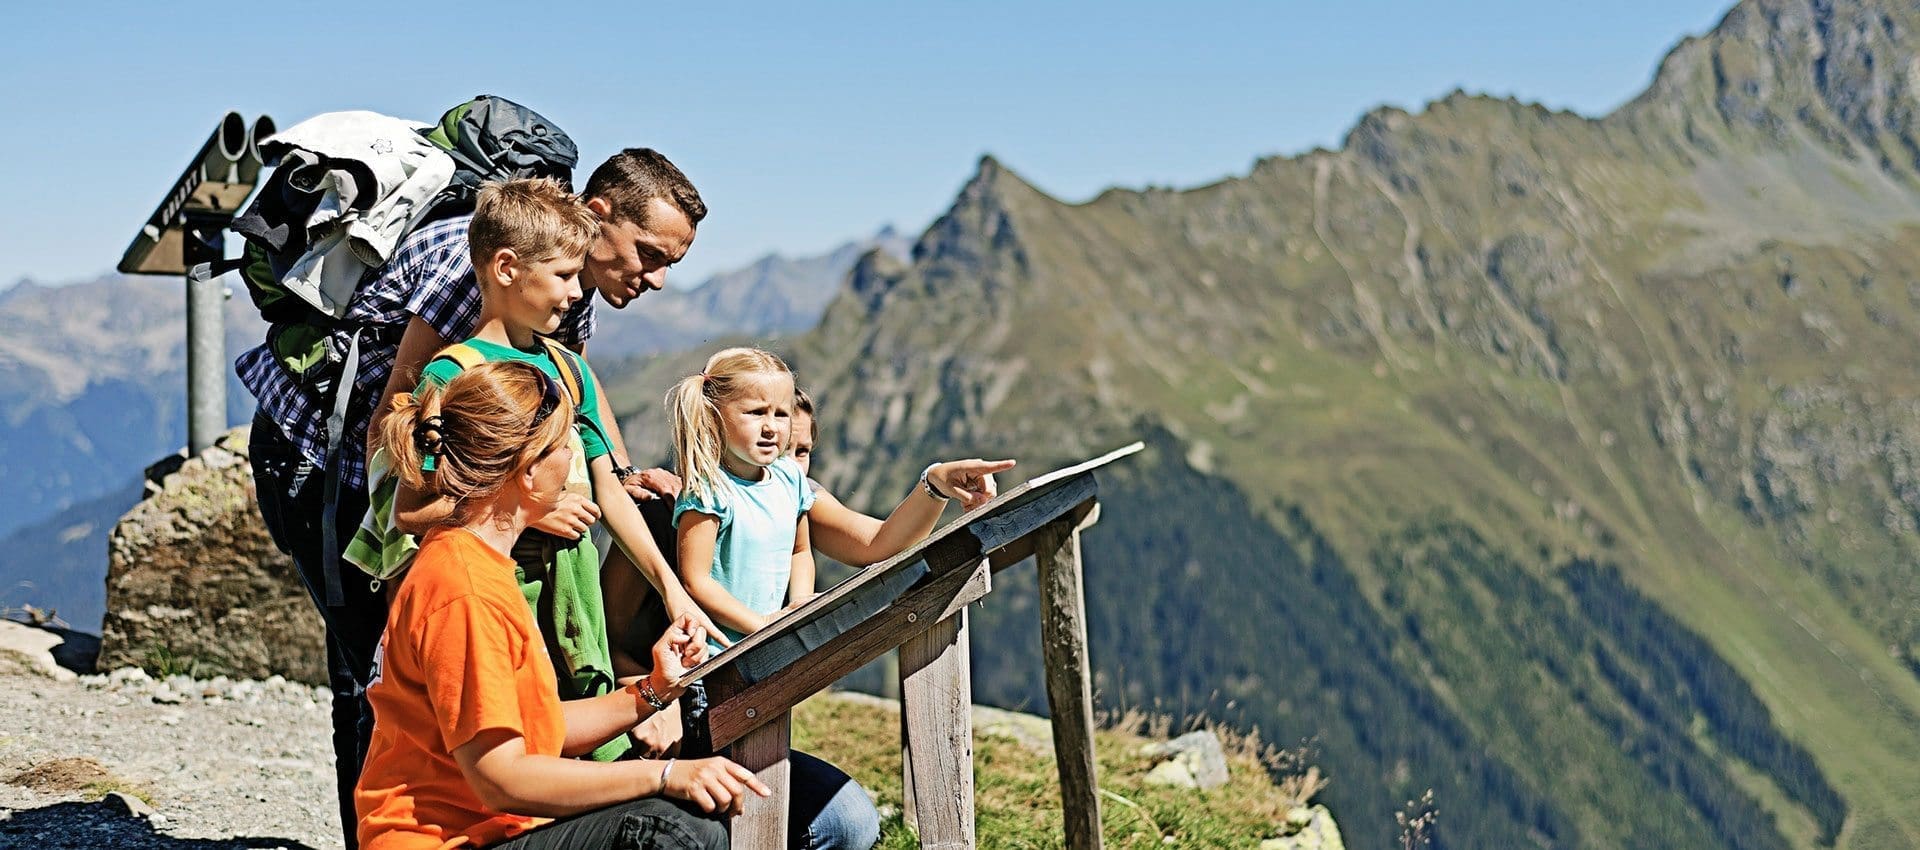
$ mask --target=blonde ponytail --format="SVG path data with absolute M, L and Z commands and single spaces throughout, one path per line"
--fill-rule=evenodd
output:
M 717 406 L 705 393 L 706 376 L 698 374 L 681 378 L 669 392 L 666 401 L 669 413 L 676 465 L 687 486 L 697 499 L 714 500 L 719 498 L 719 483 L 722 479 L 720 459 L 724 450 Z

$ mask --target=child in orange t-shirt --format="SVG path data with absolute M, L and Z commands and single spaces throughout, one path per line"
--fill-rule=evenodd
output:
M 544 643 L 515 581 L 509 550 L 520 533 L 560 503 L 571 458 L 566 439 L 572 420 L 566 396 L 543 371 L 524 363 L 498 361 L 466 370 L 442 388 L 396 399 L 379 435 L 410 487 L 455 500 L 455 512 L 424 538 L 412 569 L 395 594 L 368 693 L 377 723 L 355 795 L 361 846 L 367 850 L 488 846 L 528 850 L 552 847 L 613 847 L 620 836 L 649 835 L 662 848 L 720 848 L 728 845 L 724 826 L 704 813 L 736 811 L 748 793 L 770 793 L 749 771 L 723 758 L 601 763 L 570 759 L 624 733 L 680 694 L 671 682 L 705 657 L 706 631 L 684 616 L 653 646 L 653 674 L 613 694 L 561 703 Z M 426 454 L 435 456 L 434 472 L 419 473 Z

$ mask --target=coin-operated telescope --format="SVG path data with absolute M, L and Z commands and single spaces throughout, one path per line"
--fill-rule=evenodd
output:
M 272 119 L 262 115 L 249 124 L 239 112 L 227 112 L 164 198 L 155 212 L 141 228 L 116 267 L 121 273 L 186 275 L 187 282 L 188 453 L 194 454 L 207 447 L 226 427 L 223 289 L 211 267 L 225 258 L 223 231 L 252 194 L 264 165 L 259 144 L 276 131 Z

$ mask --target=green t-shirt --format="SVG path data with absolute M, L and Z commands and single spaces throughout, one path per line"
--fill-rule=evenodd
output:
M 590 461 L 611 453 L 605 439 L 606 427 L 601 415 L 597 381 L 583 359 L 568 351 L 579 366 L 583 379 L 582 399 L 578 413 L 593 423 L 594 429 L 576 425 L 584 447 L 586 459 Z M 511 360 L 532 363 L 558 382 L 559 387 L 564 388 L 565 381 L 543 344 L 536 342 L 534 350 L 524 350 L 476 338 L 467 340 L 466 344 L 476 350 L 488 362 Z M 429 385 L 443 387 L 462 370 L 457 363 L 447 359 L 434 359 L 423 369 L 419 390 Z

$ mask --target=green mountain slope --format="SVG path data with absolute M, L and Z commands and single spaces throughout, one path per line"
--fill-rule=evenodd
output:
M 1229 716 L 1278 740 L 1314 737 L 1336 784 L 1325 793 L 1357 840 L 1384 847 L 1397 802 L 1436 788 L 1447 846 L 1920 847 L 1920 588 L 1913 532 L 1920 523 L 1920 351 L 1920 128 L 1920 10 L 1899 2 L 1748 0 L 1708 35 L 1677 46 L 1644 96 L 1600 119 L 1456 93 L 1415 114 L 1385 108 L 1363 118 L 1340 149 L 1259 161 L 1246 176 L 1191 190 L 1111 191 L 1084 205 L 1057 202 L 989 158 L 907 263 L 871 255 L 793 357 L 826 410 L 822 473 L 844 498 L 879 507 L 932 455 L 1010 453 L 1039 470 L 1147 433 L 1155 451 L 1109 484 L 1107 520 L 1089 539 L 1091 620 L 1104 700 Z M 983 609 L 976 661 L 983 698 L 1038 705 L 1032 646 L 1016 594 Z

